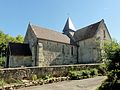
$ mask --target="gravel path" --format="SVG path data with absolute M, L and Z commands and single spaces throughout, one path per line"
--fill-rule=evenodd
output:
M 25 88 L 17 89 L 18 90 L 95 90 L 97 86 L 98 87 L 101 83 L 102 81 L 106 79 L 106 77 L 104 76 L 98 76 L 98 77 L 86 79 L 80 80 L 73 80 L 60 82 L 49 84 L 47 84 L 39 86 L 34 86 Z

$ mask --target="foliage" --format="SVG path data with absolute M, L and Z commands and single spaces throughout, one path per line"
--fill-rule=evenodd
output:
M 105 76 L 107 73 L 106 65 L 102 63 L 102 65 L 101 63 L 99 67 L 98 70 L 99 75 L 101 75 Z
M 0 57 L 0 67 L 4 67 L 5 62 L 6 58 L 7 57 Z
M 3 65 L 4 63 L 4 59 L 6 56 L 6 49 L 9 42 L 13 42 L 22 43 L 23 41 L 23 37 L 20 35 L 19 35 L 16 37 L 11 36 L 8 34 L 3 33 L 5 32 L 0 31 L 0 66 L 5 66 Z
M 104 63 L 106 66 L 107 71 L 115 70 L 120 69 L 120 44 L 116 41 L 113 41 L 105 43 L 105 45 L 103 49 L 104 49 Z
M 0 86 L 4 87 L 3 86 L 7 83 L 2 79 L 0 79 Z
M 15 42 L 19 43 L 23 43 L 23 39 L 24 40 L 22 35 L 16 35 L 18 36 L 14 38 L 16 39 Z
M 68 76 L 69 76 L 71 80 L 76 80 L 80 79 L 80 71 L 69 71 Z
M 87 68 L 86 70 L 74 71 L 76 70 L 70 71 L 69 70 L 68 76 L 69 76 L 71 80 L 77 80 L 85 78 L 94 77 L 92 76 L 97 76 L 98 74 L 98 70 L 96 69 L 90 69 L 88 70 Z
M 45 75 L 47 76 L 43 76 L 42 79 L 44 80 L 52 78 L 52 76 L 50 75 Z
M 37 75 L 33 74 L 32 77 L 32 81 L 36 81 L 38 79 Z
M 99 88 L 96 89 L 99 90 L 112 90 L 111 87 L 112 83 L 110 82 L 104 81 Z
M 83 79 L 84 78 L 89 78 L 90 76 L 90 70 L 81 70 L 80 73 Z
M 103 54 L 104 58 L 103 57 L 104 61 L 104 65 L 103 63 L 104 67 L 105 71 L 106 69 L 107 75 L 107 81 L 106 79 L 98 89 L 99 90 L 114 90 L 112 89 L 117 90 L 119 89 L 115 89 L 119 87 L 117 86 L 120 86 L 120 83 L 117 82 L 120 80 L 120 43 L 119 43 L 116 41 L 112 41 L 110 42 L 105 43 L 105 45 L 103 49 L 104 49 L 104 56 Z
M 98 75 L 98 70 L 96 69 L 90 69 L 90 76 L 93 76 Z

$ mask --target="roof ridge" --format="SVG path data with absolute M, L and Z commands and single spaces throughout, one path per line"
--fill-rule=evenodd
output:
M 83 27 L 84 28 L 77 29 L 76 31 L 80 30 L 93 25 L 98 24 L 99 24 L 103 21 L 104 23 L 104 19 L 101 20 L 95 23 L 93 23 Z

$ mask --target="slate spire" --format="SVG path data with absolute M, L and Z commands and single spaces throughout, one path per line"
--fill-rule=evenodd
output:
M 71 44 L 74 44 L 75 40 L 73 36 L 74 36 L 75 30 L 76 30 L 69 16 L 68 18 L 65 25 L 63 30 L 63 34 L 67 35 L 70 39 Z
M 73 31 L 74 32 L 76 30 L 72 22 L 70 17 L 69 16 L 64 27 L 63 32 L 64 33 L 68 32 L 69 31 Z

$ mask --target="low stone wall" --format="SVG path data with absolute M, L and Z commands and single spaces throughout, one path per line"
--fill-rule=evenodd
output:
M 67 75 L 69 70 L 79 70 L 91 68 L 98 68 L 99 64 L 81 64 L 79 65 L 64 65 L 56 66 L 42 67 L 28 67 L 14 68 L 10 68 L 0 69 L 0 78 L 9 79 L 7 78 L 21 79 L 25 78 L 29 79 L 33 76 L 31 75 L 36 75 L 40 77 L 48 75 L 53 75 L 51 76 L 57 77 L 62 76 L 60 77 L 65 76 Z

